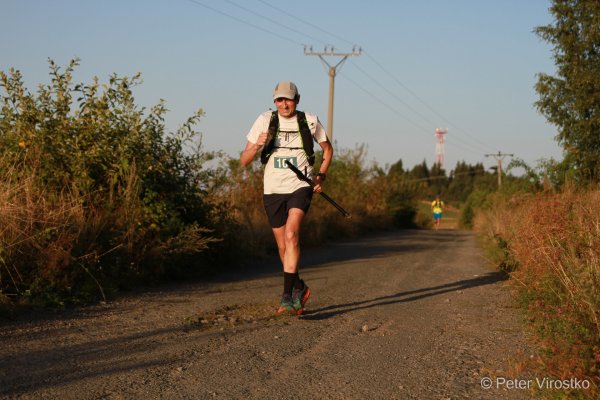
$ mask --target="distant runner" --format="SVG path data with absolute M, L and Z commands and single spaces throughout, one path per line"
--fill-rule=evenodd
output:
M 435 200 L 431 203 L 431 206 L 433 214 L 433 220 L 435 229 L 438 230 L 441 221 L 443 209 L 445 208 L 444 202 L 440 199 L 439 195 L 437 195 Z
M 265 165 L 264 176 L 264 207 L 276 241 L 284 273 L 283 292 L 277 313 L 302 314 L 306 302 L 310 295 L 310 289 L 299 276 L 298 269 L 300 254 L 300 229 L 302 221 L 309 209 L 314 191 L 320 194 L 333 154 L 333 148 L 326 135 L 326 131 L 315 115 L 296 110 L 300 97 L 296 85 L 291 82 L 281 82 L 275 87 L 273 98 L 277 111 L 268 111 L 259 115 L 247 136 L 247 143 L 239 161 L 243 167 L 251 164 L 262 147 L 261 160 Z M 314 175 L 312 166 L 315 158 L 313 146 L 315 140 L 323 150 L 323 157 L 319 172 Z M 308 183 L 298 179 L 295 173 L 286 166 L 290 162 L 311 179 L 314 183 L 313 187 Z

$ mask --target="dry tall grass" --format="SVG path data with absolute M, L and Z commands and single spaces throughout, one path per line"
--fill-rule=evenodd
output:
M 412 215 L 407 211 L 416 210 L 417 188 L 413 185 L 403 184 L 401 180 L 379 173 L 373 168 L 365 167 L 365 148 L 359 147 L 351 150 L 338 150 L 336 157 L 328 172 L 328 177 L 325 183 L 325 192 L 352 215 L 351 219 L 343 218 L 338 211 L 318 195 L 314 195 L 310 210 L 302 226 L 302 245 L 310 246 L 322 244 L 326 240 L 356 237 L 363 233 L 397 227 L 400 219 L 396 214 L 406 209 L 405 224 L 412 223 Z M 250 168 L 242 169 L 235 160 L 230 165 L 225 179 L 210 194 L 208 200 L 211 204 L 219 204 L 228 209 L 236 230 L 232 236 L 236 239 L 237 252 L 247 250 L 252 255 L 264 255 L 267 249 L 271 251 L 276 249 L 274 240 L 266 218 L 263 203 L 263 169 L 256 161 Z
M 542 351 L 537 365 L 545 373 L 561 379 L 577 378 L 590 380 L 593 384 L 590 390 L 566 392 L 567 396 L 594 398 L 600 394 L 600 278 L 600 215 L 598 211 L 600 203 L 600 190 L 582 192 L 567 190 L 559 194 L 542 194 L 514 197 L 508 201 L 495 200 L 492 209 L 478 214 L 475 220 L 475 229 L 497 243 L 504 252 L 504 262 L 511 271 L 511 277 L 520 288 L 521 297 L 527 306 L 528 317 Z
M 0 276 L 4 286 L 2 292 L 9 295 L 13 292 L 20 295 L 22 290 L 28 290 L 35 282 L 31 281 L 32 275 L 51 280 L 67 265 L 71 263 L 70 250 L 79 227 L 83 226 L 85 217 L 82 203 L 68 193 L 62 193 L 51 199 L 35 188 L 34 177 L 18 181 L 4 180 L 0 181 Z M 44 268 L 40 268 L 40 260 L 44 260 Z M 62 280 L 68 279 L 64 275 Z
M 9 298 L 44 305 L 60 306 L 65 302 L 89 301 L 92 297 L 106 300 L 105 285 L 110 289 L 144 274 L 160 276 L 164 264 L 176 259 L 179 254 L 196 254 L 217 239 L 207 236 L 207 230 L 191 224 L 178 234 L 162 239 L 155 227 L 143 222 L 146 216 L 143 202 L 139 197 L 139 180 L 133 166 L 123 185 L 115 187 L 108 196 L 109 200 L 103 203 L 95 201 L 89 196 L 65 189 L 59 193 L 41 188 L 38 177 L 33 173 L 13 179 L 10 171 L 0 175 L 0 297 Z

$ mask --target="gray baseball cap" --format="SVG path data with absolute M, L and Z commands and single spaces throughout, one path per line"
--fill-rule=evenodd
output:
M 293 82 L 286 81 L 282 81 L 277 84 L 274 90 L 273 97 L 275 99 L 280 98 L 295 99 L 299 95 L 297 87 Z

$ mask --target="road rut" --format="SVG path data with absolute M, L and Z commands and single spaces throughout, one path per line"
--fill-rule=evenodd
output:
M 301 276 L 313 290 L 303 317 L 275 317 L 273 313 L 281 289 L 282 275 L 275 260 L 229 273 L 208 282 L 166 288 L 124 297 L 110 303 L 45 315 L 23 317 L 0 325 L 0 398 L 41 399 L 307 399 L 510 399 L 529 398 L 523 390 L 481 389 L 481 380 L 486 377 L 510 377 L 511 369 L 527 348 L 519 315 L 502 274 L 488 268 L 473 233 L 453 230 L 413 230 L 393 232 L 307 250 L 303 252 Z

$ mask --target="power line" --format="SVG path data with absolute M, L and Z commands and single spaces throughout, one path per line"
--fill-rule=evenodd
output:
M 470 143 L 463 140 L 455 136 L 447 136 L 446 139 L 445 144 L 454 147 L 469 151 L 474 154 L 481 156 L 481 150 L 477 148 L 472 146 Z M 457 143 L 453 141 L 457 141 L 459 143 Z
M 196 0 L 187 0 L 190 2 L 197 5 L 205 8 L 239 22 L 274 36 L 277 38 L 302 46 L 303 44 L 287 37 L 283 36 L 279 33 L 274 32 L 260 26 L 251 23 L 222 11 L 209 6 Z
M 379 103 L 388 109 L 416 127 L 426 132 L 429 130 L 411 119 L 407 117 L 396 109 L 389 105 L 389 103 L 382 100 L 371 92 L 360 85 L 352 79 L 347 76 L 348 75 L 343 74 L 342 77 L 350 82 L 358 88 L 370 96 Z
M 304 36 L 313 40 L 326 44 L 326 43 L 305 33 L 285 25 L 275 20 L 265 16 L 252 10 L 237 4 L 230 0 L 223 0 L 226 2 L 253 15 L 257 16 L 283 28 Z
M 431 129 L 425 127 L 414 121 L 389 104 L 389 102 L 384 101 L 374 94 L 360 85 L 355 81 L 345 74 L 340 75 L 345 79 L 350 82 L 359 89 L 367 94 L 379 103 L 414 126 L 418 128 L 422 131 L 426 133 L 430 133 Z M 477 155 L 481 155 L 481 151 L 470 146 L 470 144 L 465 142 L 462 146 L 456 143 L 450 142 L 449 144 L 454 147 L 457 147 Z M 459 138 L 452 138 L 455 139 Z
M 291 14 L 286 11 L 279 8 L 263 0 L 257 0 L 264 4 L 289 17 L 297 20 L 332 37 L 334 37 L 348 44 L 353 45 L 353 43 L 337 35 L 327 31 L 316 25 L 304 20 L 300 18 L 295 15 Z
M 367 56 L 389 75 L 401 86 L 405 89 L 418 100 L 434 113 L 451 125 L 451 123 L 438 113 L 415 93 L 406 86 L 399 80 L 395 77 L 380 64 L 371 56 L 369 55 Z M 432 121 L 421 113 L 414 109 L 414 108 L 394 94 L 387 88 L 376 80 L 373 77 L 369 76 L 376 84 L 382 88 L 389 94 L 397 100 L 408 107 L 412 111 L 419 116 L 425 120 L 431 123 Z M 478 146 L 478 150 L 475 151 L 479 153 L 483 151 L 488 151 L 489 148 L 487 146 L 483 145 L 476 146 L 477 142 L 470 141 L 470 142 L 463 140 L 457 135 L 451 135 L 453 140 L 457 140 L 467 146 L 470 146 L 473 150 Z M 359 69 L 356 63 L 352 64 Z M 362 72 L 366 74 L 363 70 Z
M 428 118 L 416 110 L 406 102 L 382 84 L 361 68 L 355 63 L 351 64 L 356 68 L 391 96 L 403 104 L 409 109 L 422 118 L 430 122 L 432 122 Z
M 435 125 L 430 119 L 422 114 L 407 103 L 390 90 L 361 68 L 360 68 L 356 62 L 351 64 L 360 71 L 377 85 L 383 89 L 389 95 L 397 100 L 420 117 L 425 120 Z M 475 153 L 481 153 L 482 149 L 472 150 L 476 148 L 472 146 L 472 143 L 461 140 L 459 137 L 454 136 L 453 139 L 457 140 L 467 146 L 471 147 L 471 151 Z M 425 130 L 421 125 L 420 127 Z M 426 130 L 429 131 L 429 129 Z
M 485 149 L 489 149 L 489 146 L 480 141 L 476 138 L 469 134 L 465 131 L 459 128 L 445 117 L 438 112 L 413 91 L 405 85 L 372 56 L 365 51 L 365 54 L 381 69 L 389 76 L 414 97 L 432 112 L 443 120 L 451 126 L 468 136 L 473 140 L 479 143 Z
M 399 97 L 394 93 L 389 90 L 386 86 L 382 84 L 357 65 L 356 63 L 352 63 L 352 65 L 364 74 L 376 84 L 380 87 L 392 97 L 399 101 L 416 114 L 423 119 L 435 125 L 430 119 L 415 109 Z M 467 146 L 469 146 L 473 149 L 476 148 L 472 145 L 475 143 L 468 142 L 461 140 L 458 136 L 453 136 L 453 139 L 457 140 Z M 480 153 L 487 150 L 486 148 L 481 148 L 473 152 Z M 407 88 L 407 90 L 411 90 Z M 413 95 L 416 96 L 416 94 Z

